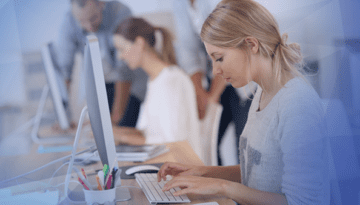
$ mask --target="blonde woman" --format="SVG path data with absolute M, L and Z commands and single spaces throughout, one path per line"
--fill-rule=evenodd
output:
M 175 194 L 195 193 L 200 194 L 221 194 L 241 204 L 329 204 L 329 184 L 327 172 L 327 140 L 323 136 L 323 112 L 319 96 L 305 80 L 301 73 L 301 64 L 302 60 L 299 44 L 287 44 L 287 34 L 281 35 L 276 20 L 264 7 L 252 0 L 222 0 L 203 24 L 201 36 L 207 51 L 213 62 L 213 73 L 221 76 L 235 87 L 242 87 L 252 80 L 260 86 L 255 94 L 244 130 L 240 138 L 240 165 L 223 167 L 189 166 L 176 163 L 165 163 L 157 174 L 159 181 L 167 175 L 176 176 L 164 186 L 164 192 L 177 185 L 184 188 Z
M 192 141 L 199 139 L 199 121 L 197 117 L 195 90 L 189 76 L 186 75 L 176 64 L 171 37 L 166 29 L 154 27 L 143 19 L 139 18 L 129 18 L 122 22 L 116 31 L 113 38 L 115 46 L 121 59 L 126 62 L 130 69 L 134 70 L 139 68 L 143 69 L 149 78 L 146 96 L 140 112 L 139 120 L 135 128 L 114 126 L 113 130 L 116 144 L 131 144 L 135 145 L 164 143 L 188 139 L 194 145 Z

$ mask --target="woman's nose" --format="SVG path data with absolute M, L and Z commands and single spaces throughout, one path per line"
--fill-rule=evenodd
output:
M 222 73 L 222 71 L 220 67 L 213 64 L 213 71 L 212 71 L 214 76 L 219 75 L 223 74 Z

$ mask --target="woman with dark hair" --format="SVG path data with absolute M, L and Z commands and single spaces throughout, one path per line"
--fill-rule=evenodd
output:
M 117 47 L 118 57 L 127 63 L 130 68 L 134 70 L 140 68 L 144 70 L 149 77 L 148 88 L 140 113 L 139 120 L 137 124 L 136 129 L 127 127 L 114 127 L 114 134 L 116 143 L 130 144 L 161 143 L 176 141 L 188 139 L 192 145 L 197 144 L 194 141 L 199 139 L 200 132 L 199 127 L 199 121 L 197 117 L 195 90 L 189 77 L 177 66 L 173 48 L 171 36 L 167 30 L 163 28 L 154 27 L 143 19 L 139 18 L 129 18 L 121 23 L 115 33 L 113 38 L 116 49 Z

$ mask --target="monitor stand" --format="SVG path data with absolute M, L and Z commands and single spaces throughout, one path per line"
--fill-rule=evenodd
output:
M 45 105 L 49 92 L 49 86 L 45 85 L 42 92 L 37 111 L 35 117 L 31 118 L 30 120 L 20 127 L 15 131 L 6 136 L 5 138 L 18 135 L 24 132 L 30 128 L 32 127 L 31 134 L 31 138 L 34 143 L 41 144 L 63 144 L 71 142 L 74 138 L 73 136 L 48 137 L 40 138 L 38 135 L 39 130 L 42 117 L 43 117 L 43 112 Z
M 85 106 L 82 110 L 79 121 L 76 133 L 71 156 L 66 176 L 65 181 L 65 185 L 64 189 L 65 199 L 67 200 L 71 199 L 71 195 L 72 196 L 74 191 L 77 192 L 76 196 L 83 196 L 84 194 L 81 186 L 81 191 L 76 191 L 76 189 L 72 190 L 69 190 L 69 185 L 71 173 L 73 169 L 73 166 L 76 152 L 78 144 L 81 134 L 82 127 L 84 120 L 85 117 L 88 110 L 87 106 Z M 119 186 L 116 189 L 116 201 L 126 201 L 131 199 L 131 196 L 128 188 Z M 119 176 L 120 178 L 120 173 Z
M 45 106 L 46 100 L 48 98 L 49 90 L 49 86 L 45 85 L 43 89 L 39 104 L 36 115 L 35 116 L 33 120 L 33 127 L 31 133 L 31 137 L 33 141 L 34 142 L 38 144 L 62 144 L 70 142 L 75 138 L 72 137 L 63 136 L 61 137 L 57 137 L 39 138 L 38 133 L 43 113 L 43 110 Z

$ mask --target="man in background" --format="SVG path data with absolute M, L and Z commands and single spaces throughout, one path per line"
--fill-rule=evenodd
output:
M 247 120 L 247 116 L 251 103 L 252 96 L 242 99 L 231 85 L 227 84 L 221 76 L 212 76 L 212 68 L 211 61 L 208 57 L 205 47 L 200 38 L 200 33 L 204 22 L 214 8 L 212 8 L 211 1 L 207 0 L 173 0 L 173 9 L 176 28 L 177 40 L 178 41 L 177 48 L 178 64 L 190 75 L 196 91 L 199 119 L 203 119 L 206 114 L 207 105 L 213 102 L 219 103 L 223 106 L 223 110 L 219 126 L 217 147 L 218 157 L 218 164 L 223 165 L 220 155 L 219 148 L 228 125 L 233 122 L 235 126 L 235 135 L 237 150 L 237 158 L 239 154 L 238 148 L 239 144 L 239 139 Z M 236 160 L 239 162 L 239 158 Z M 207 85 L 202 85 L 207 83 Z
M 71 9 L 65 14 L 65 18 L 61 26 L 59 36 L 56 43 L 57 63 L 65 78 L 69 92 L 70 85 L 72 81 L 72 75 L 75 56 L 76 52 L 81 52 L 83 55 L 86 41 L 86 35 L 93 34 L 97 36 L 99 43 L 108 99 L 112 122 L 121 126 L 126 126 L 135 127 L 138 116 L 140 104 L 144 97 L 146 90 L 147 75 L 140 69 L 132 72 L 125 64 L 116 58 L 116 50 L 113 44 L 112 38 L 113 32 L 121 22 L 132 15 L 130 9 L 123 4 L 117 1 L 109 1 L 103 2 L 99 0 L 70 0 L 71 5 Z

